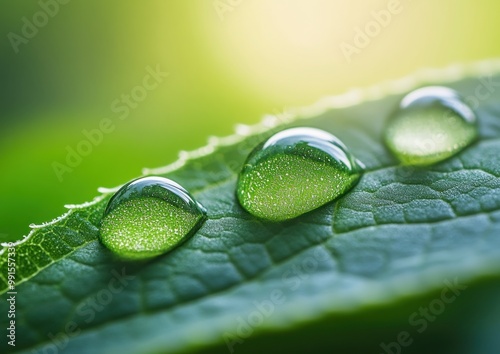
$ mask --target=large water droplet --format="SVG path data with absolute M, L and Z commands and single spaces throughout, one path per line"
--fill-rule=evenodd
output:
M 414 91 L 405 96 L 397 109 L 388 122 L 385 132 L 385 140 L 388 147 L 403 164 L 418 165 L 428 165 L 449 158 L 473 142 L 477 135 L 477 120 L 475 114 L 459 95 L 456 91 L 445 87 L 426 87 Z
M 362 166 L 349 152 L 342 142 L 332 135 L 322 130 L 311 128 L 293 128 L 279 132 L 260 145 L 250 154 L 239 176 L 237 188 L 237 196 L 242 207 L 257 217 L 273 221 L 280 221 L 290 219 L 315 209 L 337 198 L 347 192 L 359 180 L 362 170 Z
M 105 211 L 101 226 L 101 240 L 107 247 L 120 257 L 128 259 L 142 259 L 154 257 L 170 250 L 192 235 L 201 225 L 205 219 L 205 210 L 186 190 L 176 183 L 168 179 L 159 177 L 144 177 L 132 181 L 123 186 L 110 200 Z

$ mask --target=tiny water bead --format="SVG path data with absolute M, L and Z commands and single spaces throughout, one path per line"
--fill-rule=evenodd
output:
M 385 132 L 385 142 L 394 155 L 405 165 L 429 165 L 446 159 L 454 155 L 469 145 L 476 139 L 478 132 L 476 115 L 473 111 L 464 101 L 456 91 L 446 87 L 431 86 L 415 90 L 404 97 L 396 111 L 389 119 Z
M 164 253 L 172 249 L 197 231 L 204 221 L 206 213 L 204 208 L 180 185 L 168 179 L 159 177 L 144 177 L 132 181 L 123 186 L 110 200 L 105 211 L 100 230 L 102 243 L 121 258 L 138 260 L 154 257 Z
M 352 155 L 341 141 L 327 132 L 313 128 L 292 128 L 277 133 L 255 148 L 246 161 L 239 176 L 237 187 L 237 196 L 242 207 L 254 216 L 271 221 L 281 221 L 293 218 L 315 209 L 337 198 L 345 193 L 356 184 L 362 173 L 363 167 Z

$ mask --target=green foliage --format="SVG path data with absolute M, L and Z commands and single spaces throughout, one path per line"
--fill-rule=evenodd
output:
M 128 263 L 117 260 L 98 240 L 100 223 L 105 206 L 111 194 L 104 194 L 88 205 L 72 208 L 66 215 L 51 223 L 37 228 L 17 247 L 17 344 L 13 352 L 26 353 L 56 345 L 50 338 L 66 332 L 68 341 L 55 341 L 68 353 L 150 353 L 188 351 L 209 345 L 222 345 L 214 351 L 223 352 L 227 340 L 236 352 L 247 352 L 289 350 L 311 347 L 323 350 L 362 348 L 363 352 L 376 352 L 380 342 L 396 340 L 402 325 L 408 327 L 407 318 L 437 291 L 456 282 L 474 284 L 483 278 L 500 276 L 500 123 L 498 103 L 500 92 L 495 92 L 476 109 L 480 122 L 480 140 L 452 159 L 428 168 L 400 167 L 382 144 L 382 130 L 386 119 L 401 96 L 396 95 L 346 108 L 329 110 L 306 120 L 298 119 L 258 134 L 250 135 L 181 164 L 164 175 L 184 186 L 208 211 L 208 220 L 193 237 L 174 251 L 145 263 Z M 337 135 L 368 168 L 359 183 L 348 195 L 338 201 L 287 222 L 274 223 L 257 220 L 239 207 L 235 194 L 237 175 L 249 152 L 261 141 L 279 129 L 292 126 L 313 126 Z M 466 96 L 472 94 L 479 83 L 478 79 L 467 79 L 450 85 Z M 438 323 L 427 333 L 438 334 L 446 343 L 445 329 Z M 474 288 L 467 299 L 475 302 L 481 288 Z M 6 272 L 6 251 L 0 258 L 3 278 Z M 243 334 L 241 322 L 254 322 Z M 0 313 L 7 313 L 7 303 L 1 301 Z M 443 318 L 453 321 L 453 313 L 450 309 Z M 2 352 L 12 349 L 2 340 Z M 5 293 L 7 284 L 4 277 L 0 287 Z M 355 338 L 354 333 L 365 337 L 364 342 Z

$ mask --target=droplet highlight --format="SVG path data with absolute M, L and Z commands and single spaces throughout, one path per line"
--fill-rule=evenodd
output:
M 446 159 L 454 155 L 472 143 L 478 135 L 477 120 L 475 113 L 465 102 L 456 91 L 446 87 L 432 86 L 415 90 L 404 97 L 399 106 L 389 120 L 384 133 L 386 144 L 393 154 L 405 165 L 429 165 Z
M 305 213 L 313 210 L 343 195 L 356 184 L 360 177 L 363 169 L 362 164 L 356 160 L 341 141 L 327 132 L 313 128 L 292 128 L 277 133 L 254 149 L 247 159 L 238 178 L 237 187 L 237 197 L 242 207 L 254 216 L 271 221 L 281 221 L 294 218 Z
M 160 177 L 144 177 L 132 181 L 123 186 L 110 200 L 105 211 L 100 230 L 102 243 L 121 258 L 135 260 L 151 258 L 169 251 L 194 234 L 202 225 L 206 217 L 206 211 L 183 187 L 171 180 Z

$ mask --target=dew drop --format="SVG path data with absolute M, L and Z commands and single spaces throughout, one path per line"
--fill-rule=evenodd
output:
M 247 159 L 240 173 L 237 186 L 237 196 L 242 207 L 254 216 L 271 221 L 281 221 L 293 218 L 315 209 L 341 196 L 354 186 L 361 176 L 363 165 L 355 159 L 342 142 L 332 135 L 322 130 L 311 128 L 292 128 L 280 132 L 274 135 L 254 149 Z
M 168 179 L 160 177 L 144 177 L 132 181 L 123 186 L 110 200 L 105 211 L 100 230 L 101 240 L 108 248 L 121 258 L 138 260 L 154 257 L 169 251 L 196 232 L 205 220 L 206 211 L 183 187 Z
M 431 86 L 415 90 L 404 97 L 399 106 L 389 120 L 385 130 L 385 142 L 394 155 L 405 165 L 429 165 L 446 159 L 454 155 L 472 143 L 476 138 L 478 133 L 476 116 L 472 109 L 468 106 L 456 91 L 446 87 Z

